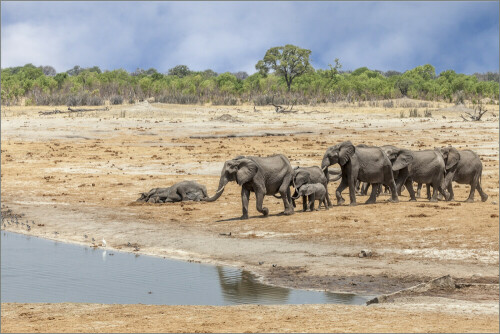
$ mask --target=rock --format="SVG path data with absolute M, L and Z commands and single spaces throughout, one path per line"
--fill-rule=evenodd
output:
M 371 257 L 372 255 L 372 251 L 370 250 L 361 250 L 359 254 L 357 255 L 361 258 L 366 257 Z

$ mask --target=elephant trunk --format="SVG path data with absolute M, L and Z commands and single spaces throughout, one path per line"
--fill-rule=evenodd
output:
M 214 196 L 207 198 L 204 199 L 204 201 L 209 202 L 213 202 L 217 200 L 222 194 L 226 185 L 229 181 L 225 175 L 221 175 L 221 177 L 219 183 L 218 189 Z
M 329 181 L 329 175 L 328 168 L 330 164 L 328 157 L 324 157 L 322 161 L 321 168 L 327 180 Z

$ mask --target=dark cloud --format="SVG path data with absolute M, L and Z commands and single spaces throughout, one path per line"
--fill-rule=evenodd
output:
M 499 48 L 499 2 L 242 2 L 2 2 L 1 67 L 23 65 L 27 63 L 52 65 L 59 71 L 66 70 L 77 64 L 81 66 L 99 66 L 107 69 L 124 68 L 132 71 L 137 67 L 147 68 L 154 67 L 163 72 L 178 64 L 184 64 L 195 70 L 213 69 L 218 72 L 243 70 L 251 73 L 255 71 L 254 66 L 269 47 L 291 43 L 312 50 L 312 59 L 314 67 L 325 68 L 338 56 L 345 69 L 353 69 L 363 66 L 383 70 L 395 69 L 401 71 L 426 63 L 432 63 L 439 71 L 452 68 L 459 72 L 471 73 L 477 71 L 498 70 Z

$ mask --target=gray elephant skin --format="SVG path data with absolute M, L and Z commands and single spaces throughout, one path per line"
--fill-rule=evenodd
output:
M 254 192 L 256 196 L 256 204 L 257 210 L 265 216 L 269 213 L 269 209 L 263 206 L 264 195 L 273 195 L 280 193 L 284 206 L 284 214 L 289 215 L 293 214 L 293 207 L 291 199 L 290 184 L 292 182 L 293 170 L 288 159 L 284 155 L 278 154 L 266 157 L 240 156 L 234 159 L 226 161 L 222 169 L 218 189 L 215 195 L 204 200 L 210 202 L 216 201 L 222 194 L 227 183 L 231 181 L 235 181 L 242 187 L 241 191 L 242 207 L 242 219 L 248 219 L 248 208 L 250 192 Z
M 350 205 L 356 205 L 356 195 L 355 191 L 356 181 L 367 182 L 373 184 L 371 195 L 366 202 L 368 204 L 375 203 L 377 190 L 380 183 L 388 186 L 391 190 L 391 202 L 398 202 L 398 197 L 392 169 L 392 165 L 388 157 L 379 147 L 360 145 L 355 147 L 349 140 L 333 146 L 329 147 L 326 151 L 323 158 L 321 167 L 326 175 L 329 166 L 339 163 L 342 173 L 342 180 L 336 191 L 337 201 L 339 205 L 345 202 L 341 194 L 346 187 L 349 187 Z
M 479 156 L 474 152 L 470 150 L 462 150 L 460 151 L 453 147 L 449 146 L 438 149 L 441 153 L 445 162 L 446 175 L 445 178 L 445 184 L 450 196 L 449 200 L 453 200 L 454 196 L 452 182 L 456 182 L 460 184 L 469 184 L 471 187 L 469 195 L 466 202 L 474 202 L 474 194 L 476 189 L 481 197 L 481 201 L 485 202 L 488 198 L 488 196 L 483 190 L 481 186 L 481 178 L 483 166 Z
M 154 188 L 146 193 L 142 193 L 140 198 L 136 202 L 161 203 L 173 202 L 188 201 L 188 200 L 195 201 L 200 201 L 208 197 L 206 187 L 194 181 L 182 181 L 177 183 L 170 187 L 164 188 Z
M 310 211 L 314 211 L 314 205 L 316 199 L 319 203 L 316 212 L 321 208 L 322 203 L 327 211 L 329 208 L 327 204 L 326 197 L 327 192 L 323 184 L 319 183 L 314 184 L 305 184 L 298 188 L 298 196 L 307 197 L 309 201 L 307 205 Z
M 416 201 L 415 193 L 413 187 L 413 182 L 429 184 L 433 186 L 434 190 L 430 200 L 433 202 L 437 201 L 438 192 L 442 194 L 447 201 L 450 195 L 444 189 L 445 163 L 442 154 L 437 150 L 430 150 L 414 151 L 387 146 L 383 149 L 390 159 L 395 159 L 393 165 L 393 170 L 400 170 L 396 182 L 399 192 L 404 184 L 410 195 L 410 201 Z
M 324 174 L 320 167 L 313 166 L 311 167 L 295 167 L 292 185 L 294 186 L 295 190 L 294 194 L 292 196 L 292 200 L 295 207 L 294 199 L 299 197 L 297 190 L 302 186 L 306 184 L 314 184 L 318 183 L 323 185 L 326 191 L 326 200 L 329 207 L 333 206 L 330 199 L 328 191 L 328 183 L 335 181 L 341 178 L 341 171 L 329 170 L 327 175 Z M 303 195 L 303 211 L 307 211 L 307 198 Z M 329 175 L 335 176 L 330 180 Z

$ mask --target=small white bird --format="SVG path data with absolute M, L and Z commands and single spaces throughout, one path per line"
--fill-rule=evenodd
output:
M 106 242 L 103 237 L 102 242 L 102 244 L 105 248 L 106 246 Z

